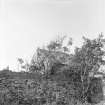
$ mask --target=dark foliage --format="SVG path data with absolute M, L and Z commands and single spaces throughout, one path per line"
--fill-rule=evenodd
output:
M 101 65 L 104 65 L 105 61 L 104 62 L 103 57 L 105 53 L 103 49 L 102 49 L 104 45 L 104 41 L 105 41 L 102 36 L 99 36 L 99 37 L 93 40 L 87 39 L 89 38 L 84 38 L 84 42 L 82 47 L 80 48 L 76 48 L 74 54 L 70 54 L 70 53 L 66 46 L 64 48 L 63 43 L 64 37 L 58 40 L 54 41 L 53 41 L 48 45 L 46 49 L 37 49 L 37 54 L 32 59 L 32 60 L 31 64 L 28 64 L 29 68 L 30 71 L 26 72 L 13 72 L 8 70 L 4 70 L 0 72 L 0 105 L 86 105 L 98 103 L 102 100 L 103 100 L 102 79 L 102 78 L 95 77 Z M 72 41 L 70 39 L 69 45 L 72 45 Z

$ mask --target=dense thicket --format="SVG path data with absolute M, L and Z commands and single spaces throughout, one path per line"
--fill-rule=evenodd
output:
M 71 54 L 70 49 L 72 45 L 72 39 L 70 38 L 67 43 L 64 47 L 63 43 L 66 37 L 59 37 L 59 38 L 55 40 L 50 42 L 45 48 L 38 48 L 32 59 L 30 64 L 26 64 L 26 68 L 25 66 L 23 67 L 27 69 L 27 72 L 12 72 L 8 70 L 4 70 L 0 72 L 0 105 L 78 105 L 95 103 L 99 103 L 103 98 L 102 82 L 102 78 L 96 77 L 95 78 L 96 75 L 99 71 L 100 66 L 105 64 L 105 62 L 103 58 L 105 53 L 104 48 L 104 44 L 105 40 L 102 35 L 99 35 L 99 37 L 95 39 L 90 39 L 83 37 L 84 42 L 82 46 L 79 48 L 75 48 L 74 54 Z M 23 62 L 21 58 L 21 67 Z
M 71 84 L 69 85 L 73 85 L 75 89 L 74 91 L 78 90 L 76 91 L 80 92 L 74 95 L 80 98 L 80 100 L 85 101 L 87 100 L 87 96 L 89 97 L 88 93 L 92 80 L 90 79 L 95 77 L 94 76 L 98 71 L 101 65 L 104 65 L 105 63 L 104 59 L 103 59 L 105 52 L 103 49 L 104 47 L 105 40 L 102 35 L 99 35 L 99 37 L 95 39 L 90 39 L 83 37 L 84 42 L 81 48 L 75 48 L 75 53 L 73 54 L 71 54 L 69 49 L 68 48 L 70 48 L 72 42 L 70 43 L 71 40 L 69 40 L 69 47 L 68 46 L 64 46 L 63 48 L 63 42 L 65 37 L 55 41 L 53 41 L 46 47 L 48 48 L 41 49 L 37 49 L 36 60 L 34 57 L 32 60 L 32 65 L 36 67 L 37 68 L 39 67 L 39 69 L 32 69 L 35 70 L 33 71 L 38 70 L 44 74 L 45 76 L 46 74 L 47 79 L 56 80 L 54 81 L 62 80 L 63 83 L 63 80 L 68 81 L 68 79 Z M 98 83 L 100 87 L 100 85 L 102 86 L 101 83 Z M 100 95 L 101 99 L 102 99 L 102 94 Z M 64 51 L 64 49 L 65 48 L 68 50 Z M 101 89 L 100 93 L 101 91 L 102 93 L 102 88 Z M 98 88 L 98 87 L 99 86 L 95 87 Z

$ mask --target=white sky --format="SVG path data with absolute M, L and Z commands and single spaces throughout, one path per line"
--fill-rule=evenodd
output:
M 30 59 L 33 54 L 34 53 L 37 46 L 41 46 L 51 40 L 58 34 L 66 34 L 74 39 L 74 45 L 78 45 L 77 46 L 81 44 L 81 38 L 83 35 L 92 38 L 96 37 L 99 33 L 103 32 L 105 35 L 105 0 L 0 0 L 0 69 L 7 66 L 9 64 L 10 68 L 15 69 L 16 68 L 17 60 L 18 57 L 21 57 L 25 59 Z

